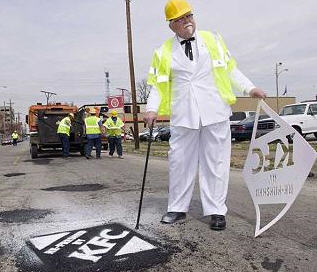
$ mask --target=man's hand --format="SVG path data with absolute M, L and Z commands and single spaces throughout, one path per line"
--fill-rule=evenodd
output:
M 157 113 L 153 111 L 148 111 L 147 113 L 146 111 L 144 118 L 144 122 L 148 124 L 149 127 L 151 127 L 153 123 L 153 127 L 154 126 L 157 118 Z
M 250 91 L 249 95 L 254 98 L 262 98 L 262 99 L 266 98 L 266 94 L 265 93 L 262 89 L 258 88 L 254 88 Z

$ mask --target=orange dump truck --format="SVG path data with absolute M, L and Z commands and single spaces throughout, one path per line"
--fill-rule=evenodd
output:
M 29 113 L 26 120 L 29 126 L 30 140 L 30 153 L 32 158 L 36 158 L 41 153 L 46 153 L 53 152 L 62 148 L 62 145 L 57 134 L 57 130 L 59 122 L 70 113 L 74 113 L 76 119 L 72 123 L 70 138 L 70 152 L 80 152 L 83 156 L 84 152 L 84 147 L 87 141 L 84 136 L 83 125 L 83 121 L 79 115 L 77 106 L 59 103 L 44 105 L 39 103 L 36 105 L 29 106 Z

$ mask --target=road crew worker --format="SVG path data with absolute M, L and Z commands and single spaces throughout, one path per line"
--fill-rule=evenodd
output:
M 230 165 L 231 142 L 229 118 L 231 114 L 231 105 L 235 103 L 236 98 L 232 90 L 232 83 L 240 90 L 248 94 L 252 97 L 265 98 L 265 94 L 262 89 L 255 87 L 238 69 L 235 61 L 228 50 L 223 39 L 219 34 L 206 31 L 197 31 L 192 8 L 186 0 L 169 0 L 165 7 L 165 15 L 171 29 L 176 35 L 165 41 L 161 47 L 155 50 L 148 78 L 148 83 L 151 87 L 144 120 L 150 125 L 156 120 L 158 115 L 170 115 L 171 132 L 169 158 L 169 195 L 167 212 L 162 218 L 161 222 L 170 224 L 185 218 L 188 211 L 194 188 L 194 183 L 198 168 L 199 176 L 200 192 L 204 216 L 211 216 L 210 228 L 214 230 L 223 230 L 226 226 L 225 216 L 227 212 L 226 202 Z
M 101 149 L 102 145 L 101 140 L 102 126 L 102 122 L 100 118 L 96 116 L 96 109 L 92 108 L 89 112 L 90 116 L 86 117 L 85 120 L 85 125 L 87 138 L 88 142 L 86 146 L 85 155 L 86 158 L 88 159 L 92 158 L 91 153 L 94 146 L 95 146 L 96 150 L 96 159 L 100 159 L 101 157 Z
M 107 134 L 109 145 L 109 157 L 113 157 L 113 156 L 115 149 L 116 149 L 118 157 L 119 158 L 123 159 L 122 152 L 122 141 L 121 139 L 122 129 L 124 125 L 123 121 L 118 117 L 117 111 L 112 111 L 111 115 L 112 116 L 108 118 L 104 124 L 107 130 Z
M 62 144 L 62 151 L 64 159 L 69 157 L 70 144 L 69 140 L 71 127 L 71 123 L 74 119 L 74 115 L 73 113 L 69 113 L 68 116 L 64 117 L 59 123 L 57 131 L 57 133 Z
M 13 146 L 17 146 L 17 143 L 19 136 L 16 130 L 12 133 L 11 138 L 12 136 L 12 142 Z

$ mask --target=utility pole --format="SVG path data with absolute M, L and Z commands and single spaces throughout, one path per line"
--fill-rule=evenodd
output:
M 279 113 L 279 86 L 278 79 L 280 74 L 285 71 L 288 71 L 288 69 L 284 69 L 280 71 L 279 72 L 279 67 L 283 65 L 283 63 L 281 62 L 277 63 L 276 62 L 275 71 L 276 87 L 276 99 L 277 113 Z
M 105 73 L 105 85 L 106 89 L 105 96 L 105 100 L 107 103 L 107 100 L 110 95 L 110 87 L 109 72 L 107 71 L 103 72 Z
M 125 92 L 127 92 L 128 96 L 128 102 L 130 102 L 131 98 L 131 96 L 129 90 L 128 90 L 124 88 L 115 88 L 121 91 L 121 95 L 123 96 L 124 103 L 125 101 L 124 91 Z
M 6 104 L 4 100 L 4 110 L 3 121 L 3 125 L 4 135 L 6 138 Z
M 14 103 L 13 104 L 10 98 L 9 103 L 7 103 L 9 106 L 9 110 L 10 124 L 10 132 L 8 133 L 12 133 L 12 132 L 13 121 L 14 115 L 12 119 L 12 106 Z
M 15 129 L 21 136 L 22 134 L 22 126 L 20 124 L 20 114 L 22 113 L 18 112 L 14 114 L 18 116 L 16 117 L 15 118 L 15 127 L 14 131 Z
M 131 24 L 130 11 L 130 1 L 132 0 L 125 0 L 126 2 L 126 11 L 127 27 L 128 47 L 129 58 L 130 76 L 131 91 L 132 97 L 133 118 L 134 126 L 134 131 L 135 149 L 139 149 L 139 138 L 138 117 L 137 109 L 136 94 L 135 82 L 134 65 L 133 59 L 132 38 Z
M 130 97 L 129 90 L 128 90 L 124 88 L 117 88 L 115 89 L 121 90 L 121 95 L 123 99 L 123 103 L 125 106 L 125 98 L 124 94 L 125 90 L 129 95 L 129 99 Z M 123 108 L 123 119 L 124 125 L 126 121 L 125 114 L 125 108 Z M 124 143 L 126 140 L 126 131 L 124 128 Z
M 58 95 L 56 93 L 45 91 L 40 91 L 45 94 L 47 102 L 46 105 L 48 105 L 50 97 L 54 95 Z

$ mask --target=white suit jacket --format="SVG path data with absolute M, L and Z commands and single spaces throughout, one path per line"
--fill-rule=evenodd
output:
M 179 126 L 194 129 L 198 129 L 202 126 L 208 126 L 208 125 L 228 120 L 231 114 L 231 107 L 223 101 L 215 85 L 212 73 L 212 66 L 210 56 L 202 39 L 199 35 L 195 34 L 195 41 L 192 42 L 194 60 L 192 62 L 185 54 L 184 48 L 180 43 L 181 39 L 175 35 L 172 50 L 171 74 L 172 76 L 172 99 L 171 103 L 172 111 L 170 122 L 171 126 Z M 254 86 L 236 67 L 229 76 L 233 78 L 235 83 L 239 85 L 242 90 L 247 94 Z M 146 110 L 157 112 L 160 102 L 160 97 L 156 88 L 152 87 L 149 97 Z

